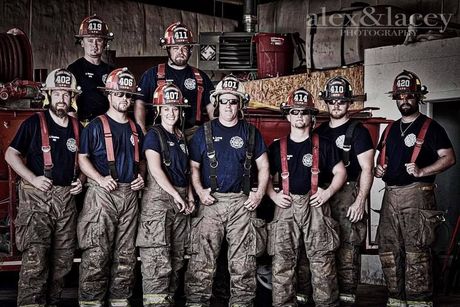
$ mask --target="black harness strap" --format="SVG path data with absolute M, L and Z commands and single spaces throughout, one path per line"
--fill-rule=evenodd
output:
M 350 163 L 350 159 L 351 143 L 355 128 L 360 123 L 357 121 L 351 121 L 350 125 L 349 126 L 346 131 L 343 146 L 343 152 L 342 159 L 345 166 L 346 167 L 348 167 Z
M 210 164 L 210 173 L 209 177 L 210 179 L 211 191 L 214 192 L 218 190 L 219 189 L 217 183 L 217 170 L 218 162 L 216 158 L 216 153 L 213 144 L 212 130 L 211 125 L 211 121 L 207 121 L 204 125 L 205 138 L 207 154 Z
M 248 125 L 249 132 L 248 143 L 246 153 L 246 158 L 244 164 L 244 168 L 243 189 L 243 193 L 247 195 L 249 195 L 249 193 L 251 189 L 251 169 L 253 156 L 254 152 L 255 142 L 255 127 L 252 125 Z

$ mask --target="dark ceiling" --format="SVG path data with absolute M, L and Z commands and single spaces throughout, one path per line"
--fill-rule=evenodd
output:
M 164 7 L 193 12 L 219 17 L 233 19 L 238 21 L 242 21 L 244 0 L 181 0 L 138 0 L 135 2 L 141 2 Z M 274 0 L 253 0 L 258 4 L 266 3 L 276 1 Z

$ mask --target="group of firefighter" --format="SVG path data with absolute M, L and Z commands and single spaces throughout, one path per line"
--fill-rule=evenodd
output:
M 384 178 L 385 188 L 377 236 L 380 258 L 389 293 L 387 306 L 433 306 L 431 246 L 435 228 L 443 219 L 443 212 L 436 210 L 434 177 L 455 164 L 455 155 L 445 130 L 435 121 L 420 113 L 419 108 L 427 91 L 414 73 L 405 70 L 396 77 L 391 95 L 402 116 L 386 128 L 377 147 L 379 155 L 374 166 L 374 146 L 368 130 L 358 121 L 351 119 L 349 109 L 356 98 L 348 81 L 339 75 L 328 80 L 319 98 L 326 103 L 330 120 L 315 128 L 317 111 L 311 93 L 304 88 L 294 89 L 279 108 L 290 124 L 290 133 L 266 147 L 259 130 L 244 120 L 243 112 L 250 99 L 241 82 L 232 75 L 225 76 L 215 88 L 205 73 L 188 64 L 194 42 L 191 31 L 179 21 L 169 26 L 160 42 L 168 54 L 168 62 L 149 69 L 143 74 L 138 88 L 132 72 L 125 68 L 114 69 L 100 59 L 112 36 L 102 19 L 94 15 L 84 19 L 76 36 L 86 54 L 67 68 L 56 69 L 48 75 L 43 91 L 48 109 L 33 115 L 22 124 L 5 155 L 6 161 L 20 177 L 18 214 L 15 221 L 17 247 L 23 254 L 18 290 L 17 306 L 56 306 L 59 302 L 65 276 L 71 269 L 77 243 L 82 253 L 79 268 L 79 305 L 88 307 L 107 306 L 129 306 L 135 281 L 136 247 L 140 255 L 144 306 L 172 306 L 188 258 L 185 279 L 186 306 L 210 306 L 217 261 L 224 239 L 228 244 L 227 257 L 230 280 L 230 306 L 254 306 L 256 291 L 256 258 L 267 252 L 272 258 L 272 306 L 298 306 L 312 298 L 316 306 L 354 305 L 360 274 L 360 250 L 366 238 L 366 204 L 374 177 Z M 267 224 L 255 215 L 265 194 L 276 204 L 273 221 Z M 85 190 L 82 209 L 77 212 L 75 196 Z M 128 109 L 134 104 L 134 121 L 128 115 Z M 199 126 L 206 111 L 210 119 Z M 153 116 L 151 128 L 145 121 Z

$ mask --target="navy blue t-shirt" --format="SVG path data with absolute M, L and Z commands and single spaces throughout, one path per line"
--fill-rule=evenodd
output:
M 305 195 L 311 190 L 311 168 L 313 159 L 312 152 L 312 146 L 311 137 L 300 143 L 295 142 L 288 137 L 287 146 L 287 154 L 289 177 L 289 189 L 290 193 L 300 195 Z M 318 180 L 320 187 L 329 182 L 327 174 L 331 173 L 335 165 L 341 161 L 337 148 L 326 138 L 320 136 L 319 141 L 319 169 L 320 171 Z M 276 140 L 269 146 L 269 153 L 270 171 L 271 175 L 281 174 L 281 164 L 280 141 Z
M 214 119 L 211 123 L 214 146 L 218 163 L 217 170 L 217 179 L 219 192 L 226 193 L 234 192 L 236 193 L 241 192 L 242 188 L 244 169 L 243 165 L 246 158 L 245 154 L 248 145 L 249 129 L 249 124 L 240 119 L 235 126 L 231 127 L 223 126 L 218 119 Z M 204 130 L 204 126 L 201 126 L 196 132 L 193 137 L 190 144 L 190 159 L 201 164 L 201 181 L 204 188 L 210 188 L 210 179 L 209 181 L 210 169 L 209 161 L 207 154 Z M 258 129 L 255 130 L 254 161 L 267 150 L 262 137 Z
M 68 66 L 68 70 L 76 77 L 77 83 L 81 88 L 82 92 L 77 98 L 78 111 L 77 111 L 79 120 L 91 120 L 100 115 L 104 114 L 109 108 L 109 103 L 107 98 L 101 90 L 96 87 L 104 87 L 107 76 L 114 68 L 103 62 L 98 65 L 95 65 L 89 62 L 84 58 L 80 58 Z
M 134 137 L 129 123 L 119 123 L 107 116 L 112 135 L 116 167 L 118 178 L 118 182 L 123 183 L 130 183 L 138 176 L 134 176 Z M 80 153 L 88 155 L 91 162 L 98 172 L 104 177 L 110 175 L 108 162 L 102 123 L 100 119 L 97 118 L 90 122 L 87 127 L 83 129 L 81 138 Z M 144 160 L 144 155 L 142 150 L 143 142 L 143 134 L 139 126 L 135 125 L 139 136 L 139 144 L 140 160 Z
M 166 138 L 166 143 L 169 148 L 169 153 L 171 162 L 171 166 L 167 166 L 162 163 L 162 167 L 174 186 L 181 187 L 186 187 L 188 183 L 188 164 L 189 164 L 186 146 L 184 140 L 169 132 L 160 125 L 156 126 L 162 129 Z M 143 151 L 152 150 L 160 154 L 162 160 L 163 158 L 161 148 L 160 139 L 157 133 L 152 128 L 146 134 L 143 146 Z
M 357 156 L 373 148 L 373 143 L 369 131 L 360 123 L 355 126 L 352 138 L 351 139 L 351 149 L 349 152 L 349 164 L 346 168 L 347 172 L 347 181 L 356 181 L 361 173 L 361 168 Z M 343 146 L 346 132 L 352 121 L 350 120 L 338 127 L 332 128 L 330 127 L 328 122 L 324 123 L 317 128 L 315 132 L 324 137 L 328 138 L 332 144 L 336 146 L 343 160 Z M 330 174 L 329 183 L 332 179 L 332 174 Z
M 388 159 L 387 163 L 388 165 L 385 174 L 382 179 L 389 185 L 395 185 L 399 186 L 406 185 L 416 182 L 422 182 L 433 183 L 435 179 L 436 175 L 417 178 L 407 173 L 405 164 L 409 163 L 414 147 L 417 136 L 423 125 L 427 117 L 421 114 L 412 125 L 403 123 L 400 125 L 401 119 L 394 122 L 386 140 L 386 155 Z M 437 151 L 440 149 L 445 149 L 452 148 L 452 144 L 446 132 L 443 127 L 433 120 L 428 128 L 423 145 L 415 163 L 420 168 L 433 164 L 439 157 Z M 381 150 L 382 146 L 383 134 L 377 149 Z M 404 136 L 401 136 L 401 129 L 404 133 Z
M 55 123 L 48 111 L 44 111 L 49 133 L 49 141 L 51 149 L 51 155 L 54 166 L 52 169 L 52 175 L 53 185 L 58 186 L 70 186 L 74 175 L 75 155 L 77 152 L 77 147 L 72 125 L 69 118 L 68 127 L 63 127 Z M 40 176 L 44 175 L 44 168 L 41 133 L 39 116 L 34 114 L 23 122 L 18 131 L 10 146 L 20 152 L 26 159 L 26 165 L 36 176 Z M 82 129 L 80 124 L 80 130 Z
M 165 74 L 166 76 L 166 80 L 171 79 L 180 89 L 183 95 L 188 101 L 190 108 L 184 108 L 186 121 L 185 125 L 187 129 L 195 125 L 195 121 L 197 109 L 197 83 L 192 69 L 188 64 L 186 68 L 180 70 L 176 70 L 165 63 L 166 70 Z M 152 67 L 143 74 L 140 80 L 139 84 L 142 96 L 138 97 L 147 104 L 152 104 L 154 92 L 157 86 L 157 67 Z M 201 111 L 202 112 L 206 110 L 206 106 L 210 103 L 210 92 L 215 88 L 207 75 L 203 71 L 199 70 L 200 74 L 203 79 L 203 86 L 204 90 L 202 94 Z

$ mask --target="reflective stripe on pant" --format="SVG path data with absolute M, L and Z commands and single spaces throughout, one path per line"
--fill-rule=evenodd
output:
M 334 251 L 338 248 L 339 240 L 337 229 L 337 224 L 330 216 L 330 210 L 328 202 L 319 208 L 312 207 L 308 204 L 310 196 L 292 195 L 293 199 L 291 207 L 284 209 L 276 207 L 274 219 L 269 225 L 269 241 L 268 246 L 269 254 L 273 255 L 272 264 L 273 306 L 296 306 L 296 268 L 299 245 L 302 236 L 305 243 L 305 250 L 310 263 L 311 279 L 313 290 L 313 296 L 316 306 L 338 306 L 338 287 L 337 282 Z
M 382 206 L 380 220 L 377 235 L 380 259 L 388 288 L 390 298 L 419 301 L 430 301 L 432 297 L 432 271 L 430 246 L 434 240 L 435 227 L 440 221 L 438 217 L 440 212 L 435 210 L 436 206 L 433 185 L 424 183 L 415 183 L 410 185 L 398 187 L 392 186 L 386 188 Z
M 264 226 L 262 221 L 255 218 L 255 213 L 246 209 L 243 204 L 247 200 L 247 196 L 241 193 L 214 193 L 213 196 L 217 199 L 216 203 L 210 206 L 201 205 L 197 217 L 192 220 L 191 241 L 190 251 L 191 256 L 186 274 L 186 284 L 187 306 L 210 306 L 210 301 L 212 290 L 212 282 L 216 269 L 216 262 L 222 241 L 225 237 L 228 242 L 228 265 L 231 278 L 230 285 L 231 291 L 230 306 L 253 306 L 256 288 L 256 265 L 255 256 L 263 252 L 264 247 L 259 237 L 258 231 Z
M 107 293 L 107 297 L 112 305 L 127 304 L 127 299 L 131 296 L 134 283 L 134 269 L 136 261 L 135 252 L 135 236 L 137 225 L 138 203 L 137 192 L 131 190 L 130 184 L 118 183 L 117 190 L 109 192 L 97 185 L 94 181 L 90 180 L 83 208 L 78 220 L 77 231 L 79 245 L 83 252 L 80 266 L 79 285 L 79 302 L 103 303 Z
M 76 242 L 75 236 L 77 215 L 74 196 L 70 195 L 70 187 L 53 186 L 49 192 L 43 192 L 22 181 L 19 189 L 19 208 L 15 223 L 16 231 L 16 242 L 18 250 L 22 251 L 22 263 L 18 286 L 18 296 L 17 300 L 18 306 L 34 305 L 55 304 L 59 301 L 63 288 L 65 275 L 71 270 Z
M 339 288 L 340 294 L 355 294 L 360 278 L 360 249 L 366 238 L 366 224 L 365 219 L 355 223 L 350 222 L 349 218 L 346 216 L 349 208 L 355 201 L 357 193 L 357 186 L 356 182 L 347 182 L 329 201 L 331 209 L 331 215 L 339 224 L 340 242 L 340 246 L 336 253 L 337 269 Z
M 148 185 L 145 189 L 141 204 L 140 215 L 136 242 L 136 246 L 140 247 L 140 255 L 142 263 L 141 267 L 143 288 L 144 306 L 168 306 L 172 305 L 172 299 L 178 287 L 179 279 L 179 271 L 183 268 L 184 264 L 185 245 L 189 231 L 189 217 L 180 212 L 175 204 L 173 199 L 168 193 L 161 189 L 150 175 Z M 186 195 L 186 189 L 175 187 L 184 199 Z

